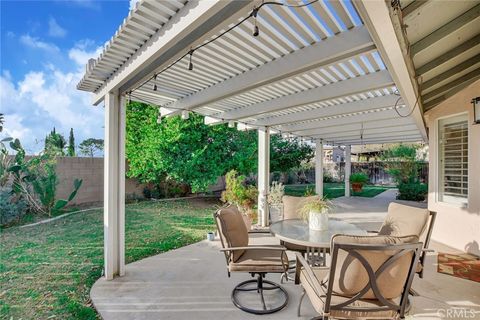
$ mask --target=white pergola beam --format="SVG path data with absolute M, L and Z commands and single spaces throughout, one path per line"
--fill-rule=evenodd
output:
M 192 110 L 196 108 L 267 84 L 292 77 L 313 69 L 366 52 L 374 50 L 375 48 L 368 32 L 365 27 L 361 26 L 325 40 L 303 48 L 285 56 L 251 70 L 210 87 L 197 93 L 184 98 L 173 103 L 173 107 L 181 109 Z
M 206 1 L 190 0 L 155 34 L 136 52 L 132 55 L 124 65 L 117 70 L 113 76 L 108 79 L 102 87 L 93 94 L 92 103 L 97 106 L 109 92 L 125 92 L 150 78 L 156 70 L 171 63 L 192 46 L 199 44 L 205 39 L 210 37 L 222 27 L 223 23 L 227 24 L 236 21 L 241 17 L 251 11 L 258 1 L 230 1 L 212 0 Z
M 397 87 L 402 96 L 404 102 L 408 107 L 409 112 L 413 109 L 411 116 L 415 121 L 424 141 L 428 141 L 428 138 L 423 117 L 422 105 L 419 96 L 419 91 L 414 76 L 413 64 L 408 55 L 404 44 L 400 44 L 396 31 L 398 28 L 401 35 L 401 28 L 399 20 L 394 24 L 390 15 L 387 2 L 381 1 L 381 2 L 365 0 L 354 0 L 354 4 L 361 17 L 369 31 L 379 51 L 381 56 Z
M 326 127 L 347 125 L 353 123 L 360 123 L 370 121 L 378 121 L 398 119 L 403 119 L 395 112 L 394 108 L 380 111 L 374 111 L 366 113 L 354 115 L 345 115 L 339 114 L 339 117 L 316 121 L 302 123 L 291 125 L 287 125 L 277 127 L 275 128 L 283 132 L 293 132 L 311 129 L 316 129 Z M 399 109 L 399 113 L 400 112 L 406 113 L 405 107 Z
M 402 126 L 389 129 L 383 129 L 369 130 L 371 131 L 364 130 L 363 134 L 363 138 L 367 139 L 371 137 L 384 137 L 404 135 L 415 134 L 419 134 L 418 130 L 414 123 L 413 125 L 403 127 Z M 342 133 L 344 132 L 339 132 L 332 134 L 327 135 L 323 135 L 319 137 L 325 140 L 338 139 L 353 138 L 359 138 L 361 134 L 361 130 L 350 132 Z
M 350 145 L 346 145 L 345 150 L 345 162 L 344 175 L 345 193 L 345 197 L 350 197 L 350 180 L 349 180 L 351 173 L 351 147 Z
M 350 132 L 354 131 L 359 132 L 363 128 L 364 130 L 371 129 L 384 129 L 407 126 L 414 125 L 412 119 L 408 118 L 400 118 L 398 119 L 391 119 L 380 121 L 374 121 L 356 122 L 345 124 L 340 127 L 336 125 L 332 126 L 324 126 L 312 129 L 305 129 L 307 130 L 292 132 L 298 134 L 302 134 L 306 136 L 316 136 L 321 137 L 322 135 L 335 134 L 342 132 Z
M 321 197 L 323 197 L 323 142 L 320 138 L 315 141 L 315 188 L 316 194 L 320 196 Z
M 267 197 L 269 190 L 270 166 L 270 133 L 268 128 L 262 128 L 258 130 L 258 173 L 257 177 L 258 181 L 258 215 L 259 223 L 264 227 L 268 226 L 269 222 L 268 221 L 268 208 Z
M 385 70 L 358 77 L 353 78 L 301 92 L 296 93 L 279 98 L 235 109 L 218 114 L 212 116 L 228 120 L 237 120 L 281 110 L 296 106 L 306 105 L 307 104 L 336 98 L 377 89 L 394 84 L 388 72 Z
M 125 146 L 126 106 L 125 99 L 113 93 L 109 93 L 105 98 L 105 145 L 104 168 L 104 250 L 105 268 L 104 272 L 106 280 L 112 280 L 116 275 L 123 276 L 125 268 L 125 233 L 124 229 L 125 225 Z
M 416 134 L 418 135 L 405 136 L 395 137 L 384 138 L 368 139 L 361 140 L 359 139 L 355 140 L 351 139 L 353 140 L 326 141 L 326 142 L 335 144 L 336 145 L 362 145 L 371 144 L 392 143 L 415 142 L 419 142 L 423 141 L 421 135 Z
M 394 95 L 387 95 L 373 98 L 324 107 L 317 107 L 316 109 L 292 113 L 285 115 L 261 119 L 252 123 L 253 124 L 268 126 L 272 126 L 283 125 L 308 120 L 331 116 L 338 114 L 350 113 L 369 110 L 378 108 L 394 106 L 396 101 L 398 100 L 398 97 Z
M 378 131 L 382 130 L 386 133 L 390 129 L 394 131 L 401 130 L 406 127 L 410 129 L 416 125 L 409 119 L 402 120 L 392 119 L 394 120 L 379 121 L 375 121 L 359 123 L 354 123 L 345 125 L 341 127 L 336 126 L 324 127 L 316 129 L 312 129 L 299 132 L 297 134 L 302 134 L 316 138 L 320 138 L 324 136 L 336 135 L 340 134 L 345 135 L 351 134 L 352 132 L 359 133 L 362 129 L 366 132 L 373 130 Z

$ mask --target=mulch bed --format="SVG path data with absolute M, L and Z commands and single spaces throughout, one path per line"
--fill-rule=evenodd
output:
M 442 253 L 438 252 L 438 265 L 437 272 L 446 274 L 461 278 L 466 279 L 480 283 L 480 257 L 470 254 L 465 253 L 463 254 L 454 254 Z

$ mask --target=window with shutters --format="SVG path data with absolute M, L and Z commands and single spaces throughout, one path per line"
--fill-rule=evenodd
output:
M 463 115 L 439 120 L 438 145 L 439 172 L 438 189 L 438 201 L 461 205 L 466 205 L 468 201 L 468 119 L 467 115 Z

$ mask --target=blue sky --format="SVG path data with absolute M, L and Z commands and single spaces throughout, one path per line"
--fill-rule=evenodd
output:
M 10 1 L 0 0 L 1 22 L 0 36 L 1 40 L 0 83 L 0 112 L 5 114 L 5 129 L 1 136 L 11 136 L 20 139 L 30 153 L 36 153 L 42 149 L 44 136 L 55 126 L 57 130 L 67 136 L 70 128 L 74 128 L 77 144 L 89 137 L 103 138 L 103 108 L 90 106 L 90 94 L 78 91 L 74 88 L 83 73 L 85 64 L 89 57 L 97 57 L 103 45 L 114 33 L 128 13 L 131 4 L 129 0 L 108 1 L 73 0 L 69 1 L 60 0 L 44 1 Z

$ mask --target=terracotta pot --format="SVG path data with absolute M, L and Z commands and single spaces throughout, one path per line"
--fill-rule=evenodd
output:
M 363 183 L 355 182 L 353 182 L 352 185 L 352 190 L 357 193 L 362 191 L 363 187 Z

